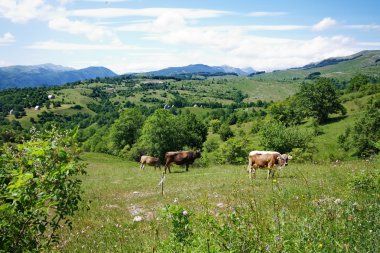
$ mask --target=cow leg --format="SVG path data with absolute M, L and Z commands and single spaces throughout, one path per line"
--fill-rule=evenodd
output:
M 168 172 L 171 173 L 170 168 L 170 164 L 165 164 L 165 173 L 166 175 L 166 170 L 170 171 Z
M 271 172 L 271 170 L 269 168 L 267 174 L 267 179 L 269 179 Z
M 186 165 L 186 171 L 188 171 L 188 169 L 189 165 L 187 163 Z
M 144 169 L 145 165 L 144 163 L 141 163 L 140 168 L 142 171 Z

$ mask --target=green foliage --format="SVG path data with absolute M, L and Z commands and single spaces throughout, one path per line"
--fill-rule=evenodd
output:
M 304 150 L 310 147 L 313 135 L 310 131 L 302 129 L 298 127 L 291 127 L 287 128 L 284 124 L 277 122 L 269 122 L 264 124 L 261 128 L 260 133 L 260 144 L 267 150 L 274 150 L 283 153 L 292 151 L 292 149 L 297 148 Z
M 328 118 L 329 114 L 335 113 L 339 112 L 344 115 L 346 114 L 346 110 L 340 102 L 336 89 L 332 80 L 327 78 L 321 78 L 312 84 L 308 83 L 304 83 L 301 87 L 300 92 L 296 95 L 302 110 L 304 110 L 307 116 L 313 117 L 317 119 L 319 123 L 324 123 Z
M 219 130 L 221 126 L 221 121 L 217 119 L 212 119 L 209 123 L 209 125 L 211 128 L 212 133 L 218 133 Z
M 215 156 L 218 163 L 223 164 L 242 164 L 246 163 L 247 159 L 247 155 L 251 149 L 252 148 L 248 146 L 248 140 L 245 136 L 241 137 L 242 136 L 236 136 L 238 137 L 233 137 L 222 143 L 219 148 L 216 152 Z
M 350 80 L 349 85 L 347 89 L 349 92 L 358 91 L 364 88 L 366 84 L 368 84 L 370 81 L 370 77 L 366 75 L 361 74 L 357 74 Z
M 343 149 L 347 151 L 353 149 L 355 154 L 358 156 L 369 156 L 378 153 L 380 149 L 379 148 L 376 143 L 380 142 L 380 100 L 378 99 L 374 101 L 370 101 L 366 111 L 364 113 L 355 123 L 353 128 L 347 128 L 344 134 L 343 134 L 338 137 L 338 141 L 340 145 Z
M 38 252 L 50 249 L 53 242 L 58 241 L 57 232 L 61 225 L 66 224 L 71 227 L 70 217 L 78 210 L 81 199 L 81 181 L 75 176 L 85 174 L 85 164 L 79 161 L 78 150 L 71 132 L 61 133 L 54 129 L 43 133 L 32 132 L 31 140 L 15 146 L 9 146 L 4 149 L 0 159 L 0 251 L 9 252 L 18 252 L 33 251 Z
M 277 102 L 269 106 L 268 110 L 270 115 L 276 120 L 281 122 L 287 126 L 295 125 L 299 125 L 305 117 L 305 114 L 302 108 L 299 104 L 299 100 L 297 100 L 294 96 L 284 101 Z
M 311 80 L 319 78 L 321 74 L 320 72 L 313 72 L 309 74 L 305 79 L 310 79 Z
M 379 171 L 362 171 L 358 173 L 353 175 L 350 180 L 349 185 L 353 191 L 361 191 L 368 192 L 377 191 L 377 193 L 380 189 L 380 176 Z
M 234 136 L 234 135 L 229 125 L 227 124 L 223 124 L 219 129 L 218 133 L 219 133 L 222 140 L 225 141 Z
M 119 118 L 115 121 L 110 130 L 110 138 L 116 154 L 117 154 L 127 145 L 132 146 L 137 140 L 139 136 L 140 131 L 145 119 L 141 112 L 135 108 L 133 109 L 127 109 L 121 112 Z
M 165 252 L 169 251 L 174 252 L 181 252 L 185 245 L 189 244 L 192 239 L 192 231 L 190 225 L 190 218 L 191 214 L 187 210 L 181 206 L 177 204 L 171 204 L 173 205 L 167 204 L 163 209 L 161 215 L 164 219 L 169 220 L 171 226 L 171 230 L 170 235 L 168 239 L 162 242 L 162 246 Z
M 190 111 L 184 111 L 181 115 L 177 116 L 175 120 L 178 121 L 177 131 L 179 131 L 180 137 L 180 145 L 183 147 L 187 146 L 192 149 L 201 149 L 203 144 L 207 137 L 207 127 L 197 118 L 195 114 L 188 112 Z

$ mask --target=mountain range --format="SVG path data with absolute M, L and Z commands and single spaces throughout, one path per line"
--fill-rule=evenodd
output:
M 261 74 L 265 73 L 265 75 L 260 75 L 260 79 L 284 79 L 304 78 L 309 74 L 316 71 L 321 73 L 328 77 L 342 77 L 349 78 L 355 72 L 359 71 L 364 74 L 369 74 L 374 73 L 378 76 L 380 72 L 380 50 L 365 50 L 349 56 L 328 58 L 319 62 L 311 63 L 301 67 L 267 73 L 263 71 L 257 71 L 251 68 L 237 68 L 225 65 L 221 66 L 210 66 L 202 64 L 196 64 L 180 67 L 171 67 L 155 71 L 141 73 L 145 75 L 160 76 L 174 76 L 184 74 L 208 73 L 212 74 L 221 73 L 234 73 L 240 76 L 246 76 L 250 77 L 256 74 Z M 72 68 L 59 65 L 49 64 L 41 64 L 43 65 L 21 66 L 23 65 L 4 67 L 0 67 L 0 89 L 46 86 L 58 85 L 82 80 L 118 76 L 114 72 L 104 67 L 90 67 L 77 70 Z
M 166 76 L 173 76 L 182 74 L 201 73 L 208 73 L 212 74 L 219 73 L 234 73 L 241 76 L 247 76 L 252 73 L 257 72 L 252 68 L 248 67 L 243 69 L 233 67 L 225 65 L 221 66 L 210 66 L 202 64 L 194 64 L 190 65 L 181 67 L 171 67 L 160 70 L 148 72 L 144 73 L 149 75 Z
M 43 64 L 41 65 L 37 65 L 25 66 L 21 65 L 5 67 L 0 68 L 0 89 L 11 88 L 36 87 L 41 86 L 50 86 L 57 85 L 88 79 L 93 79 L 99 77 L 101 78 L 106 77 L 113 77 L 118 75 L 104 67 L 90 67 L 77 70 L 72 68 L 51 64 Z

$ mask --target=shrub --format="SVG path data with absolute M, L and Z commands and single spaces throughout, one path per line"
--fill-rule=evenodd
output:
M 218 132 L 219 133 L 222 140 L 225 141 L 234 136 L 234 135 L 229 125 L 227 124 L 223 124 L 220 128 Z
M 232 137 L 222 144 L 216 152 L 216 158 L 219 163 L 224 164 L 242 164 L 246 163 L 248 154 L 250 149 L 247 138 L 243 137 Z
M 0 251 L 8 252 L 49 251 L 53 242 L 57 241 L 57 231 L 63 223 L 71 227 L 70 217 L 78 210 L 81 199 L 81 181 L 75 176 L 85 174 L 85 165 L 79 161 L 77 145 L 73 142 L 75 136 L 67 132 L 61 133 L 54 129 L 43 133 L 33 131 L 31 140 L 18 145 L 5 148 L 4 153 L 0 158 Z
M 292 151 L 292 149 L 298 148 L 302 150 L 305 150 L 311 146 L 311 142 L 313 134 L 308 130 L 304 130 L 298 127 L 292 127 L 286 128 L 282 123 L 274 122 L 268 122 L 261 127 L 260 134 L 260 143 L 265 149 L 279 151 L 277 152 L 283 153 Z

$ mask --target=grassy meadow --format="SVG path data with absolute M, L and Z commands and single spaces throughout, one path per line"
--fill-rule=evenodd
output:
M 88 204 L 89 209 L 83 208 L 73 219 L 73 230 L 69 231 L 67 227 L 63 228 L 60 243 L 55 247 L 63 252 L 256 252 L 376 252 L 380 246 L 379 241 L 380 215 L 380 195 L 373 187 L 373 183 L 379 172 L 379 160 L 313 164 L 290 164 L 272 179 L 266 180 L 266 171 L 260 170 L 255 180 L 249 180 L 245 165 L 221 165 L 213 164 L 202 166 L 200 161 L 187 172 L 182 167 L 173 166 L 171 174 L 167 174 L 164 183 L 164 196 L 159 186 L 161 172 L 148 166 L 142 172 L 138 163 L 103 154 L 93 153 L 85 153 L 82 158 L 88 163 L 87 175 L 83 177 L 84 202 Z M 174 222 L 170 222 L 179 213 L 163 216 L 162 209 L 168 205 L 185 209 L 189 218 L 184 229 L 191 232 L 191 236 L 179 243 L 173 233 L 179 233 Z

